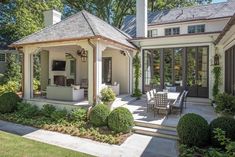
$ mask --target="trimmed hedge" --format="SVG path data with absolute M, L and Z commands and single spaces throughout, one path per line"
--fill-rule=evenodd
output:
M 15 93 L 11 92 L 7 92 L 9 93 L 5 93 L 0 96 L 0 112 L 3 113 L 8 113 L 12 112 L 16 109 L 17 103 L 21 101 L 20 97 Z
M 106 126 L 107 124 L 107 119 L 110 113 L 110 111 L 107 106 L 107 105 L 102 104 L 98 104 L 93 108 L 92 109 L 90 115 L 90 123 L 95 126 L 99 127 L 100 126 Z
M 126 108 L 122 107 L 117 107 L 119 108 L 114 109 L 111 113 L 108 118 L 108 125 L 110 129 L 118 133 L 121 132 L 125 133 L 130 131 L 132 128 L 134 124 L 134 120 L 132 115 L 130 111 Z
M 225 131 L 226 138 L 230 138 L 231 140 L 235 140 L 235 119 L 228 117 L 219 117 L 215 119 L 210 123 L 210 127 L 211 143 L 215 146 L 220 146 L 220 142 L 218 142 L 218 140 L 214 138 L 215 134 L 213 132 L 215 128 L 219 128 L 223 130 L 224 131 Z
M 185 144 L 189 146 L 202 146 L 206 145 L 209 141 L 209 127 L 208 123 L 204 118 L 199 115 L 193 113 L 189 113 L 180 118 L 177 128 L 178 135 L 182 144 Z

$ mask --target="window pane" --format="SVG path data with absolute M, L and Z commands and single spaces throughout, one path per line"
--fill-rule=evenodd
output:
M 188 33 L 195 33 L 195 26 L 188 26 Z
M 192 86 L 196 85 L 196 48 L 188 48 L 187 55 L 187 86 Z
M 156 37 L 157 35 L 157 29 L 153 29 L 155 30 L 152 30 L 152 37 Z
M 76 64 L 75 60 L 70 60 L 70 74 L 75 74 L 75 68 L 76 70 L 75 66 L 76 68 Z
M 148 30 L 148 37 L 152 37 L 152 31 L 150 30 Z
M 207 47 L 199 47 L 198 50 L 198 80 L 197 84 L 201 87 L 207 87 L 207 71 L 208 63 L 207 59 L 208 61 L 207 51 Z
M 160 49 L 155 49 L 152 54 L 153 56 L 153 76 L 151 80 L 151 84 L 153 84 L 153 86 L 159 86 L 160 84 L 160 62 L 161 64 L 160 59 Z
M 112 58 L 110 57 L 106 57 L 108 58 L 103 58 L 102 61 L 102 75 L 103 73 L 102 78 L 102 82 L 107 84 L 111 84 L 112 82 Z
M 177 35 L 180 34 L 180 28 L 178 26 L 177 28 L 173 28 L 173 35 Z
M 173 29 L 169 28 L 167 29 L 165 29 L 165 34 L 166 36 L 171 35 L 172 35 L 171 30 Z
M 164 49 L 164 86 L 172 86 L 173 75 L 172 71 L 173 73 L 172 69 L 173 49 Z
M 175 48 L 174 51 L 174 60 L 175 58 L 174 65 L 174 73 L 175 77 L 174 82 L 174 86 L 183 86 L 183 75 L 182 77 L 183 73 L 182 75 L 183 63 L 183 48 Z
M 0 62 L 5 62 L 5 54 L 4 53 L 0 53 Z

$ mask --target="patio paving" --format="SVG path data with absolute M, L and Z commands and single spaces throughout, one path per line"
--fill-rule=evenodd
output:
M 213 107 L 207 102 L 202 102 L 204 103 L 198 102 L 193 102 L 191 101 L 186 103 L 186 108 L 183 109 L 183 113 L 181 115 L 178 113 L 172 113 L 168 115 L 168 119 L 167 117 L 163 115 L 165 114 L 157 115 L 157 113 L 155 118 L 154 115 L 153 111 L 151 111 L 147 112 L 147 109 L 146 100 L 143 96 L 140 100 L 135 101 L 128 104 L 124 105 L 124 107 L 128 108 L 133 114 L 135 121 L 147 122 L 150 123 L 167 126 L 176 127 L 180 118 L 182 116 L 187 113 L 195 113 L 200 115 L 205 118 L 208 122 L 210 122 L 217 117 L 216 113 L 214 111 Z

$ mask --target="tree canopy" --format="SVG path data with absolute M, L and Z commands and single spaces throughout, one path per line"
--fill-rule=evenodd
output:
M 123 20 L 124 16 L 132 14 L 135 14 L 135 8 L 136 0 L 65 0 L 65 4 L 70 8 L 70 12 L 68 13 L 76 12 L 81 10 L 84 9 L 99 17 L 104 20 L 113 25 L 119 28 L 121 27 Z M 196 5 L 203 4 L 211 3 L 212 0 L 148 0 L 148 9 L 151 11 L 156 11 L 166 9 Z
M 5 0 L 1 2 L 0 3 L 0 11 L 1 9 L 0 16 L 0 47 L 3 47 L 11 43 L 11 42 L 15 41 L 41 29 L 44 25 L 43 20 L 43 11 L 51 9 L 55 9 L 61 11 L 63 10 L 63 3 L 59 0 Z

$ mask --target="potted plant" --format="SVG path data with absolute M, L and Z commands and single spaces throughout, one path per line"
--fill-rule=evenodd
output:
M 100 96 L 101 101 L 109 107 L 110 110 L 112 106 L 112 104 L 116 98 L 115 94 L 111 88 L 108 87 L 101 90 L 101 98 Z

